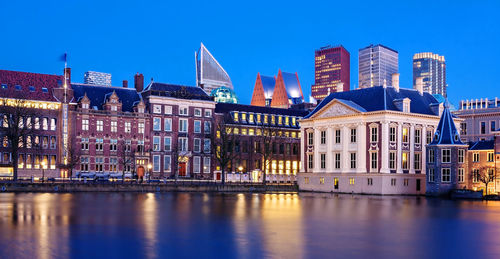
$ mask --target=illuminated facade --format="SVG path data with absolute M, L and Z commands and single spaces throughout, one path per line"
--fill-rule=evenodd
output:
M 439 94 L 447 98 L 446 71 L 445 57 L 429 52 L 425 52 L 421 53 L 414 54 L 413 59 L 413 83 L 415 84 L 418 77 L 423 77 L 423 90 L 431 94 Z
M 196 69 L 196 74 L 197 86 L 202 88 L 208 95 L 215 89 L 224 86 L 233 89 L 233 86 L 230 78 L 228 74 L 215 58 L 212 55 L 205 46 L 201 43 L 200 49 L 195 53 Z
M 496 98 L 489 99 L 487 98 L 476 99 L 460 100 L 458 110 L 452 112 L 453 114 L 465 120 L 461 124 L 461 130 L 460 134 L 463 141 L 466 142 L 473 142 L 481 140 L 492 140 L 496 131 L 500 128 L 500 99 Z
M 318 100 L 324 99 L 329 93 L 345 91 L 349 91 L 350 87 L 350 54 L 342 45 L 334 47 L 327 46 L 315 51 L 315 84 L 311 87 L 312 97 Z M 342 87 L 341 89 L 337 89 L 338 85 Z
M 236 93 L 231 89 L 223 86 L 213 90 L 210 94 L 210 96 L 214 97 L 215 102 L 226 103 L 232 103 L 236 104 L 239 102 Z
M 443 107 L 432 95 L 417 90 L 394 87 L 385 87 L 380 86 L 333 93 L 321 102 L 315 109 L 301 121 L 301 155 L 302 167 L 298 177 L 299 190 L 329 192 L 379 194 L 425 194 L 425 165 L 426 144 L 430 143 L 435 129 L 439 121 L 439 115 Z
M 301 87 L 297 73 L 291 73 L 279 71 L 277 77 L 263 76 L 258 73 L 251 101 L 251 105 L 258 106 L 268 106 L 276 108 L 290 108 L 290 106 L 304 103 L 304 99 Z
M 377 45 L 373 45 L 360 49 L 358 57 L 359 71 L 358 69 L 359 88 L 366 88 L 375 86 L 392 85 L 392 75 L 398 72 L 398 52 L 385 46 L 379 44 Z

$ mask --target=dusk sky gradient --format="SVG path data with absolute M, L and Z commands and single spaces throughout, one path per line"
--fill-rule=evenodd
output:
M 83 72 L 90 70 L 112 73 L 113 85 L 121 86 L 121 80 L 129 80 L 129 85 L 133 86 L 133 75 L 137 72 L 144 73 L 146 84 L 153 78 L 158 82 L 195 85 L 195 71 L 194 54 L 202 41 L 229 74 L 241 103 L 249 105 L 257 73 L 268 75 L 277 74 L 279 68 L 288 72 L 297 72 L 307 101 L 314 81 L 314 50 L 326 45 L 342 44 L 351 53 L 351 89 L 358 84 L 358 49 L 368 45 L 381 43 L 399 52 L 400 87 L 412 88 L 412 55 L 417 52 L 434 52 L 446 57 L 449 100 L 456 106 L 461 99 L 500 97 L 497 90 L 500 58 L 500 1 L 398 1 L 161 1 L 81 1 L 69 0 L 64 1 L 3 1 L 0 5 L 2 38 L 0 42 L 0 69 L 53 74 L 61 74 L 64 64 L 58 59 L 67 50 L 73 82 L 83 82 Z

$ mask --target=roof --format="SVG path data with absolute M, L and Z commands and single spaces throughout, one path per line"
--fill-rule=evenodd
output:
M 437 115 L 430 106 L 439 105 L 439 103 L 431 94 L 424 92 L 422 96 L 417 90 L 401 88 L 397 92 L 394 87 L 387 87 L 377 86 L 375 87 L 364 88 L 343 92 L 335 92 L 326 97 L 306 118 L 310 117 L 320 110 L 334 99 L 341 100 L 345 103 L 351 106 L 356 105 L 358 110 L 362 107 L 366 112 L 381 111 L 385 110 L 394 111 L 401 111 L 396 105 L 397 101 L 402 100 L 406 98 L 410 99 L 410 112 L 428 115 Z M 346 103 L 348 100 L 350 103 Z
M 263 86 L 264 94 L 266 99 L 270 99 L 272 98 L 275 85 L 275 78 L 272 76 L 268 76 L 260 75 L 261 81 Z
M 440 119 L 439 123 L 435 131 L 434 139 L 429 145 L 464 145 L 464 143 L 460 140 L 460 136 L 458 131 L 453 120 L 453 117 L 451 113 L 447 104 L 445 104 L 445 107 Z
M 10 98 L 20 98 L 28 100 L 49 101 L 57 102 L 57 99 L 53 95 L 53 89 L 63 86 L 62 85 L 63 76 L 25 72 L 16 71 L 0 70 L 0 96 Z
M 133 112 L 133 108 L 135 104 L 141 100 L 141 97 L 134 88 L 113 87 L 105 86 L 92 85 L 76 83 L 72 83 L 72 88 L 74 92 L 74 96 L 75 100 L 79 101 L 86 94 L 90 101 L 90 106 L 93 110 L 95 106 L 99 110 L 103 110 L 103 105 L 107 99 L 114 91 L 117 95 L 119 99 L 122 104 L 122 111 L 127 112 Z
M 384 45 L 380 44 L 375 44 L 377 45 L 372 44 L 368 46 L 363 48 L 359 49 L 360 51 L 366 49 L 370 48 L 381 47 L 392 51 L 396 53 L 397 53 L 399 52 L 395 50 Z
M 286 90 L 289 99 L 290 98 L 299 98 L 303 99 L 302 91 L 299 83 L 297 75 L 294 73 L 282 72 L 282 75 Z
M 469 145 L 469 150 L 493 150 L 494 148 L 494 140 L 481 140 L 483 141 L 470 142 Z
M 225 113 L 233 111 L 245 112 L 249 112 L 265 114 L 270 114 L 283 115 L 288 116 L 303 117 L 308 114 L 308 111 L 302 110 L 287 109 L 257 106 L 239 104 L 221 103 L 216 103 L 215 113 Z
M 151 96 L 149 95 L 158 96 L 171 97 L 175 98 L 186 99 L 209 100 L 213 100 L 213 97 L 210 97 L 202 88 L 198 87 L 179 85 L 163 83 L 154 82 L 149 84 L 143 92 L 143 96 Z

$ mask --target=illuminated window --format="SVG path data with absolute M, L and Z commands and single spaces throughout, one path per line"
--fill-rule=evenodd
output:
M 324 177 L 320 177 L 319 180 L 319 184 L 323 185 L 325 182 L 325 181 Z
M 350 185 L 354 185 L 355 183 L 355 178 L 349 178 L 349 183 Z
M 242 113 L 241 115 L 241 119 L 242 121 L 246 121 L 246 113 Z
M 117 121 L 111 121 L 111 132 L 117 132 Z
M 305 184 L 309 184 L 309 177 L 304 177 L 304 182 Z
M 403 130 L 402 139 L 403 143 L 408 143 L 408 128 L 404 127 L 406 128 L 403 128 Z
M 409 169 L 408 159 L 409 153 L 407 152 L 403 152 L 402 155 L 402 168 L 406 170 Z
M 249 121 L 250 123 L 254 123 L 254 115 L 253 114 L 249 114 Z
M 103 122 L 102 120 L 98 120 L 96 124 L 96 130 L 99 131 L 103 131 Z
M 236 123 L 237 122 L 239 121 L 238 112 L 234 112 L 233 115 L 233 119 Z
M 87 119 L 83 119 L 82 122 L 82 130 L 84 131 L 88 131 L 89 129 L 89 120 Z M 36 124 L 35 122 L 35 127 L 36 127 L 38 119 L 39 118 L 35 118 Z
M 261 114 L 257 114 L 257 123 L 261 123 Z

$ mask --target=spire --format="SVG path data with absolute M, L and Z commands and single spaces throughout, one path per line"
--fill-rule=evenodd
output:
M 460 136 L 458 131 L 453 120 L 453 117 L 449 109 L 449 103 L 445 100 L 444 109 L 434 135 L 434 138 L 430 145 L 464 145 L 464 143 L 460 140 Z

